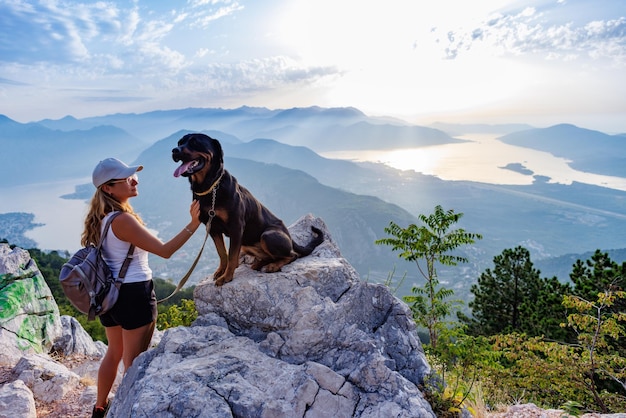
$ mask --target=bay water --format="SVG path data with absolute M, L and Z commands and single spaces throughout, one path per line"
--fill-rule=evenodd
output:
M 626 191 L 626 178 L 601 175 L 574 170 L 568 164 L 568 160 L 556 157 L 549 153 L 506 144 L 489 135 L 472 135 L 461 138 L 470 140 L 470 142 L 441 145 L 409 149 L 387 150 L 341 151 L 323 153 L 323 157 L 356 161 L 379 162 L 401 170 L 411 170 L 451 181 L 462 180 L 494 184 L 527 185 L 533 182 L 533 174 L 549 177 L 551 183 L 569 184 L 577 182 Z M 510 164 L 520 164 L 528 170 L 532 171 L 532 175 L 504 168 Z

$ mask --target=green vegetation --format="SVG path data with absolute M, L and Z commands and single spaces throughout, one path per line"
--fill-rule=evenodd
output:
M 157 327 L 162 330 L 178 326 L 190 326 L 192 322 L 196 319 L 198 314 L 193 300 L 186 299 L 182 299 L 179 305 L 164 306 L 162 311 L 160 311 L 157 321 Z
M 87 316 L 79 312 L 69 301 L 64 294 L 58 278 L 62 266 L 69 258 L 70 254 L 60 254 L 55 251 L 45 253 L 37 249 L 28 249 L 30 255 L 36 262 L 57 303 L 61 315 L 69 315 L 75 317 L 93 339 L 107 342 L 104 328 L 99 320 L 88 321 Z M 158 305 L 158 313 L 157 326 L 160 330 L 181 325 L 188 326 L 197 316 L 193 300 L 193 291 L 195 286 L 182 289 L 170 299 Z M 157 301 L 169 295 L 177 287 L 172 283 L 160 278 L 155 278 L 154 282 Z
M 541 278 L 538 270 L 533 267 L 528 250 L 519 246 L 514 249 L 506 249 L 499 255 L 494 258 L 494 270 L 488 269 L 479 276 L 477 284 L 471 286 L 471 292 L 474 296 L 473 302 L 468 303 L 474 317 L 467 318 L 460 315 L 461 321 L 469 325 L 468 332 L 475 335 L 492 335 L 510 333 L 524 333 L 531 336 L 543 336 L 549 339 L 566 340 L 568 335 L 567 330 L 560 326 L 566 316 L 566 308 L 561 304 L 564 295 L 572 293 L 571 286 L 561 283 L 555 278 Z
M 421 215 L 417 218 L 425 224 L 420 226 L 413 224 L 404 229 L 392 221 L 384 231 L 394 237 L 376 240 L 376 244 L 383 244 L 391 246 L 393 251 L 400 251 L 399 257 L 411 262 L 415 262 L 419 271 L 426 283 L 422 286 L 413 286 L 412 291 L 413 295 L 404 297 L 404 300 L 410 304 L 412 310 L 416 312 L 415 319 L 418 324 L 427 328 L 431 347 L 436 348 L 439 335 L 445 327 L 444 319 L 450 315 L 458 301 L 446 300 L 455 293 L 451 290 L 440 286 L 437 276 L 436 263 L 443 265 L 452 266 L 467 262 L 467 258 L 451 253 L 460 246 L 474 243 L 476 239 L 482 239 L 481 235 L 467 232 L 462 229 L 449 230 L 452 226 L 458 222 L 463 215 L 452 210 L 444 211 L 442 207 L 438 205 L 430 216 Z M 425 260 L 425 269 L 418 263 L 421 259 Z
M 589 412 L 613 413 L 624 412 L 626 403 L 626 281 L 626 263 L 619 265 L 598 249 L 588 261 L 575 261 L 570 275 L 571 283 L 561 283 L 555 278 L 541 278 L 538 270 L 533 267 L 528 250 L 522 247 L 507 249 L 494 258 L 494 268 L 485 270 L 472 287 L 471 316 L 456 312 L 458 322 L 451 319 L 460 304 L 444 300 L 453 294 L 452 290 L 439 287 L 434 262 L 450 265 L 466 261 L 463 257 L 442 258 L 447 252 L 481 237 L 461 230 L 446 243 L 449 228 L 462 215 L 449 211 L 445 213 L 438 205 L 433 215 L 419 217 L 427 226 L 410 225 L 406 230 L 392 223 L 385 231 L 395 237 L 376 241 L 402 251 L 400 257 L 416 262 L 423 258 L 427 266 L 425 273 L 419 268 L 426 281 L 425 286 L 413 288 L 414 296 L 405 296 L 417 324 L 428 330 L 431 340 L 423 346 L 434 373 L 425 380 L 425 392 L 438 417 L 458 417 L 463 408 L 476 417 L 505 405 L 530 402 L 544 408 L 560 408 L 573 415 Z

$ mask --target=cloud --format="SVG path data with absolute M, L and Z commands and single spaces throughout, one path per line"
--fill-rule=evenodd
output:
M 90 54 L 88 44 L 93 41 L 105 39 L 119 28 L 119 11 L 111 4 L 100 2 L 93 4 L 74 4 L 71 8 L 63 6 L 56 2 L 3 2 L 0 6 L 0 39 L 1 61 L 7 61 L 28 64 L 40 62 L 62 63 L 84 61 Z
M 181 53 L 163 44 L 163 40 L 172 32 L 176 23 L 176 18 L 170 20 L 171 16 L 146 19 L 140 16 L 137 6 L 127 9 L 120 8 L 114 3 L 103 2 L 74 4 L 41 1 L 28 4 L 21 2 L 3 2 L 0 6 L 0 62 L 29 65 L 45 62 L 58 65 L 98 66 L 104 74 L 110 69 L 114 73 L 121 71 L 133 71 L 137 68 L 155 68 L 160 67 L 160 71 L 177 70 L 184 67 L 184 58 Z
M 247 60 L 231 64 L 219 63 L 210 64 L 202 68 L 197 68 L 186 73 L 184 84 L 209 93 L 221 95 L 238 94 L 243 92 L 268 91 L 272 89 L 306 84 L 312 84 L 324 78 L 337 75 L 339 72 L 336 68 L 323 66 L 317 67 L 305 67 L 288 58 L 282 57 L 269 57 L 271 58 Z
M 571 21 L 564 23 L 550 23 L 547 15 L 549 11 L 539 12 L 534 8 L 528 7 L 514 14 L 495 14 L 469 30 L 451 29 L 446 32 L 437 29 L 433 30 L 434 41 L 440 44 L 445 58 L 453 59 L 476 48 L 490 48 L 502 55 L 525 55 L 530 54 L 553 60 L 570 61 L 576 59 L 607 59 L 620 66 L 626 66 L 626 17 L 607 20 L 593 20 L 578 25 Z
M 243 6 L 236 1 L 232 2 L 227 0 L 223 1 L 207 1 L 205 0 L 201 1 L 197 0 L 191 2 L 191 6 L 194 10 L 193 20 L 190 26 L 194 27 L 207 28 L 212 22 L 233 14 L 238 11 L 243 10 Z M 209 5 L 213 6 L 221 3 L 225 3 L 225 5 L 215 8 L 206 6 Z
M 0 84 L 4 84 L 16 86 L 25 86 L 29 84 L 13 80 L 0 77 Z
M 152 99 L 149 97 L 125 96 L 117 96 L 113 97 L 109 96 L 87 96 L 79 98 L 86 102 L 111 102 L 115 103 L 128 102 L 141 102 L 146 101 Z

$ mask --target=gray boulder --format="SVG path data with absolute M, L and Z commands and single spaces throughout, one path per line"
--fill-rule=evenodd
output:
M 62 335 L 54 342 L 50 352 L 64 356 L 76 354 L 100 358 L 106 353 L 107 347 L 102 341 L 94 341 L 88 333 L 84 329 L 77 319 L 67 315 L 61 315 Z
M 6 244 L 0 244 L 0 365 L 14 365 L 23 354 L 47 352 L 55 341 L 62 333 L 59 311 L 50 290 L 36 264 L 31 258 L 27 251 L 17 247 L 12 249 Z
M 72 372 L 64 365 L 51 359 L 46 355 L 33 354 L 22 357 L 13 369 L 12 372 L 17 379 L 22 381 L 29 387 L 33 394 L 35 399 L 47 403 L 58 401 L 62 399 L 65 395 L 77 387 L 80 380 L 80 376 Z
M 308 215 L 289 228 L 295 241 L 305 244 L 310 238 L 312 224 L 325 231 L 326 240 L 312 254 L 283 267 L 282 271 L 270 274 L 254 271 L 244 264 L 238 268 L 233 281 L 217 288 L 209 277 L 197 285 L 194 296 L 199 317 L 192 326 L 167 330 L 158 346 L 137 358 L 120 384 L 108 417 L 148 416 L 153 417 L 375 417 L 435 417 L 419 389 L 430 369 L 418 338 L 410 309 L 384 286 L 362 282 L 351 265 L 344 259 L 322 220 Z
M 24 382 L 20 380 L 17 380 L 12 382 L 0 385 L 0 418 L 14 418 L 18 417 L 23 418 L 36 418 L 37 416 L 35 401 L 31 390 L 26 386 Z

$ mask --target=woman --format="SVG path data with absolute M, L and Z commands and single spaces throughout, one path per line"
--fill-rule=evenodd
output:
M 115 212 L 122 212 L 112 222 L 103 244 L 103 257 L 116 277 L 131 245 L 135 245 L 134 255 L 130 263 L 116 303 L 110 311 L 100 316 L 100 321 L 104 325 L 108 342 L 108 348 L 98 371 L 97 398 L 92 417 L 104 417 L 108 406 L 108 396 L 116 377 L 119 363 L 123 361 L 125 371 L 129 368 L 136 357 L 147 349 L 152 337 L 157 316 L 156 297 L 153 289 L 152 272 L 148 265 L 148 252 L 164 258 L 169 258 L 184 245 L 200 225 L 199 217 L 200 211 L 199 203 L 195 200 L 190 207 L 191 221 L 172 239 L 164 243 L 147 229 L 138 214 L 134 212 L 128 200 L 138 195 L 137 188 L 138 183 L 137 172 L 142 170 L 143 166 L 129 166 L 113 157 L 101 161 L 94 169 L 92 178 L 96 191 L 91 201 L 80 243 L 85 246 L 92 244 L 97 245 L 108 217 Z

